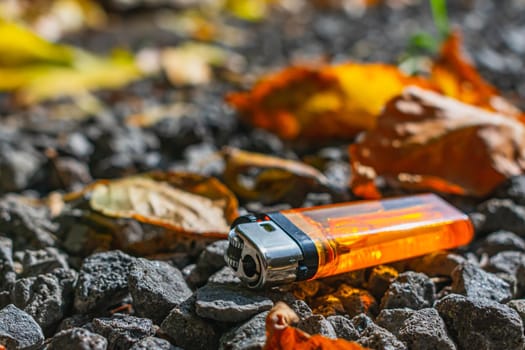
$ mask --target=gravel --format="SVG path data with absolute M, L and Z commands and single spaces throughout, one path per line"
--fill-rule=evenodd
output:
M 106 350 L 108 345 L 107 339 L 98 334 L 89 331 L 83 328 L 73 328 L 61 331 L 54 335 L 46 349 L 47 350 L 61 350 L 65 349 L 76 350 Z
M 4 345 L 8 349 L 20 349 L 27 350 L 36 349 L 41 345 L 44 340 L 44 336 L 41 328 L 30 315 L 11 304 L 0 310 L 0 345 Z

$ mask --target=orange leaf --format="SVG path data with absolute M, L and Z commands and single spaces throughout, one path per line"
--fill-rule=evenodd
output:
M 477 106 L 506 115 L 517 117 L 522 113 L 508 101 L 501 97 L 499 91 L 493 86 L 484 80 L 474 67 L 462 53 L 462 41 L 459 32 L 453 32 L 442 45 L 440 55 L 433 64 L 432 69 L 431 81 L 446 95 L 457 99 L 465 103 Z
M 266 318 L 266 328 L 267 338 L 264 350 L 344 350 L 367 350 L 355 342 L 351 342 L 341 339 L 332 339 L 326 338 L 320 335 L 315 335 L 311 336 L 300 330 L 289 325 L 299 320 L 296 314 L 285 303 L 277 302 Z
M 351 184 L 355 194 L 374 199 L 380 195 L 373 183 L 374 177 L 379 176 L 408 188 L 429 189 L 441 192 L 479 196 L 487 195 L 507 178 L 521 173 L 525 168 L 525 126 L 514 119 L 471 106 L 429 91 L 416 88 L 408 88 L 402 95 L 389 101 L 379 117 L 376 129 L 368 132 L 356 143 L 349 147 L 354 177 Z
M 301 137 L 313 140 L 337 138 L 344 139 L 351 139 L 357 132 L 373 128 L 378 114 L 386 101 L 400 93 L 408 84 L 431 88 L 430 84 L 422 79 L 406 76 L 394 66 L 379 64 L 344 63 L 339 65 L 314 67 L 291 67 L 262 79 L 250 92 L 228 94 L 227 101 L 240 112 L 244 119 L 257 127 L 267 129 L 286 139 L 295 139 Z

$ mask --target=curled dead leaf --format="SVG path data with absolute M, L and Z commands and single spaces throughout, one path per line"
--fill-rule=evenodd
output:
M 325 189 L 329 188 L 328 179 L 318 170 L 302 162 L 257 153 L 249 152 L 234 148 L 227 147 L 222 150 L 226 163 L 223 175 L 226 184 L 240 197 L 250 200 L 258 200 L 264 203 L 274 202 L 286 196 L 301 199 L 308 192 L 312 190 L 321 188 Z M 242 175 L 246 174 L 253 170 L 258 172 L 251 184 L 247 181 L 243 181 Z
M 312 140 L 323 140 L 335 138 L 350 139 L 360 131 L 373 128 L 378 114 L 386 101 L 400 93 L 408 84 L 431 88 L 431 84 L 420 78 L 406 76 L 394 66 L 379 64 L 344 63 L 339 65 L 312 67 L 290 67 L 282 71 L 263 78 L 250 92 L 232 93 L 227 96 L 227 102 L 237 109 L 245 120 L 257 127 L 267 129 L 286 139 L 306 138 Z
M 326 338 L 320 335 L 310 335 L 290 325 L 300 320 L 292 309 L 282 302 L 277 302 L 268 315 L 266 319 L 266 332 L 267 338 L 264 350 L 271 350 L 337 350 L 341 349 L 354 350 L 363 350 L 364 348 L 355 342 L 351 342 L 341 339 L 332 339 Z
M 377 127 L 373 130 L 366 132 L 358 142 L 350 146 L 350 154 L 353 171 L 352 188 L 357 195 L 369 198 L 376 198 L 380 196 L 372 180 L 379 176 L 408 188 L 427 189 L 441 192 L 479 196 L 487 195 L 508 177 L 522 173 L 525 168 L 525 126 L 512 118 L 484 110 L 432 92 L 416 88 L 409 88 L 401 95 L 388 102 L 378 119 Z
M 88 186 L 81 194 L 90 196 L 89 202 L 91 209 L 110 217 L 135 219 L 140 222 L 165 228 L 178 233 L 222 238 L 226 236 L 229 230 L 229 226 L 237 216 L 237 201 L 235 197 L 224 185 L 214 178 L 201 176 L 196 174 L 167 172 L 154 172 L 115 180 L 100 180 Z M 69 200 L 79 196 L 69 196 Z

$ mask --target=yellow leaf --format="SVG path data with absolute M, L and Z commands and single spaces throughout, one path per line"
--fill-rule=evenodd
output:
M 230 12 L 235 16 L 241 19 L 249 21 L 258 21 L 262 19 L 266 16 L 268 9 L 269 0 L 226 0 L 225 9 Z

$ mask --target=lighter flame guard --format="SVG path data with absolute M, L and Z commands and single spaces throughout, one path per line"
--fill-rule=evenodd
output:
M 432 194 L 411 196 L 381 200 L 354 202 L 307 208 L 286 210 L 266 214 L 241 216 L 233 223 L 229 238 L 229 244 L 225 257 L 227 263 L 250 288 L 259 288 L 265 286 L 326 277 L 354 270 L 413 257 L 444 249 L 448 249 L 466 244 L 473 238 L 473 227 L 467 216 L 440 198 Z

